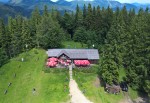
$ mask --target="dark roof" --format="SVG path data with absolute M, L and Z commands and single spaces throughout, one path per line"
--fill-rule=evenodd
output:
M 48 57 L 58 57 L 63 54 L 64 54 L 70 58 L 73 59 L 87 59 L 92 60 L 97 59 L 95 60 L 99 59 L 99 54 L 97 49 L 50 49 L 47 51 Z

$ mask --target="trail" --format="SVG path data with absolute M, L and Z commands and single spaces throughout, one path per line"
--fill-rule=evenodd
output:
M 71 103 L 93 103 L 87 99 L 79 89 L 77 84 L 75 80 L 73 80 L 72 75 L 72 65 L 70 65 L 69 68 L 70 81 L 69 85 L 70 89 Z
M 133 103 L 133 102 L 129 96 L 128 92 L 123 92 L 123 94 L 125 98 L 125 99 L 118 103 Z

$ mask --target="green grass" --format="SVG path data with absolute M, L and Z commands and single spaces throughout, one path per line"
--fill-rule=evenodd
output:
M 109 94 L 104 91 L 104 87 L 98 86 L 100 87 L 95 86 L 96 78 L 97 78 L 97 74 L 95 73 L 87 73 L 79 72 L 75 74 L 77 75 L 73 77 L 76 79 L 74 80 L 76 80 L 81 91 L 84 91 L 85 89 L 85 96 L 89 98 L 88 99 L 95 103 L 117 103 L 124 98 L 122 93 L 118 94 L 120 95 Z
M 129 91 L 128 92 L 131 99 L 133 100 L 139 97 L 138 91 L 133 90 L 130 86 L 129 89 Z
M 0 103 L 58 103 L 68 101 L 69 98 L 68 93 L 69 95 L 69 90 L 68 86 L 69 82 L 65 80 L 68 75 L 68 72 L 50 73 L 45 73 L 41 70 L 44 68 L 45 60 L 46 56 L 47 58 L 46 51 L 44 50 L 35 50 L 38 51 L 38 54 L 35 54 L 34 50 L 32 50 L 27 53 L 31 55 L 27 55 L 24 53 L 20 55 L 16 58 L 10 60 L 10 62 L 4 65 L 4 66 L 0 68 Z M 34 87 L 36 89 L 36 93 L 34 95 L 32 91 Z M 25 59 L 24 63 L 20 61 L 23 56 Z M 9 87 L 8 88 L 8 83 L 12 81 L 12 85 Z M 7 88 L 8 92 L 5 96 L 4 92 Z M 64 91 L 65 86 L 66 84 L 66 91 Z M 14 73 L 16 73 L 16 77 L 14 77 Z M 39 58 L 39 60 L 36 59 Z
M 125 81 L 122 79 L 126 77 L 126 73 L 124 68 L 121 68 L 119 71 L 119 81 Z
M 81 49 L 79 48 L 87 48 L 87 45 L 85 44 L 83 44 L 83 47 L 82 47 L 81 43 L 72 41 L 64 41 L 63 44 L 64 48 L 74 48 Z

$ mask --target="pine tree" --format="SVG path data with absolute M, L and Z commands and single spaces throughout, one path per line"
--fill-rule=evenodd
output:
M 21 38 L 22 27 L 22 23 L 23 19 L 22 16 L 18 15 L 15 19 L 12 20 L 12 26 L 13 24 L 12 29 L 13 32 L 11 34 L 11 38 L 12 36 L 11 41 L 12 46 L 11 49 L 12 47 L 12 52 L 14 56 L 15 56 L 21 52 L 23 48 L 21 47 L 23 46 L 22 41 L 23 38 Z
M 5 35 L 6 35 L 4 22 L 3 19 L 0 18 L 0 48 L 3 47 L 4 47 L 5 41 Z
M 87 9 L 85 4 L 84 3 L 83 12 L 83 19 L 85 19 L 87 14 Z
M 146 43 L 148 41 L 147 37 L 148 39 L 149 32 L 147 32 L 148 22 L 147 24 L 146 16 L 143 10 L 144 9 L 140 9 L 138 14 L 133 20 L 130 30 L 131 36 L 129 36 L 129 40 L 127 45 L 128 47 L 128 54 L 126 54 L 126 64 L 128 69 L 127 79 L 130 83 L 130 84 L 134 89 L 138 89 L 143 90 L 143 86 L 144 82 L 143 79 L 147 79 L 148 75 L 148 68 L 146 64 L 148 63 L 149 58 L 146 57 L 149 57 L 148 54 Z
M 92 8 L 91 4 L 88 4 L 87 14 L 86 18 L 85 23 L 87 29 L 91 29 L 91 25 L 93 21 L 92 12 Z
M 61 42 L 63 39 L 63 37 L 61 29 L 58 23 L 54 21 L 53 20 L 51 17 L 45 17 L 45 15 L 42 19 L 41 23 L 39 24 L 37 28 L 38 28 L 37 31 L 36 42 L 38 47 L 41 47 L 46 49 L 51 48 L 59 48 L 61 46 Z
M 32 44 L 31 40 L 32 41 L 30 33 L 28 21 L 27 20 L 23 20 L 22 27 L 22 34 L 21 32 L 22 36 L 21 38 L 23 38 L 22 41 L 24 51 L 26 49 L 28 49 L 32 47 L 32 46 L 31 42 Z
M 83 43 L 86 43 L 87 39 L 86 31 L 85 28 L 81 27 L 77 28 L 76 32 L 75 30 L 74 38 L 73 38 L 75 42 L 80 42 L 82 45 L 83 47 Z
M 36 45 L 36 37 L 37 31 L 37 27 L 40 23 L 41 22 L 41 18 L 40 13 L 38 7 L 35 7 L 35 8 L 32 13 L 31 17 L 29 21 L 29 26 L 32 39 L 31 43 L 32 41 L 32 47 L 35 47 Z
M 77 28 L 83 25 L 83 16 L 81 15 L 83 15 L 81 10 L 80 9 L 78 5 L 77 5 L 76 9 L 75 18 L 75 28 Z
M 74 20 L 75 21 L 74 15 L 71 15 L 68 13 L 66 11 L 63 17 L 63 20 L 62 25 L 65 30 L 71 35 L 71 38 L 73 38 L 73 37 L 75 26 Z
M 111 52 L 113 51 L 112 46 L 109 44 L 105 44 L 105 46 L 103 50 L 103 53 L 101 55 L 100 70 L 99 72 L 104 81 L 108 84 L 111 85 L 115 83 L 118 83 L 119 81 L 119 71 L 117 67 L 117 65 L 113 58 L 114 58 Z
M 5 64 L 8 60 L 8 57 L 4 49 L 2 48 L 0 48 L 0 67 Z
M 47 4 L 46 6 L 45 4 L 44 9 L 43 16 L 49 17 L 47 16 L 49 16 Z M 52 10 L 53 10 L 53 9 L 52 8 Z M 53 12 L 52 11 L 52 13 L 53 13 Z

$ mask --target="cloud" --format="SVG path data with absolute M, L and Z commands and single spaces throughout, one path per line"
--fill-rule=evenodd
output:
M 139 3 L 150 3 L 150 0 L 115 0 L 120 2 L 123 3 L 136 3 L 134 2 Z

